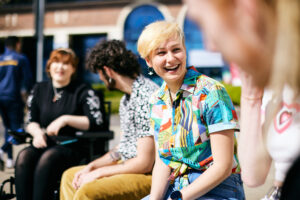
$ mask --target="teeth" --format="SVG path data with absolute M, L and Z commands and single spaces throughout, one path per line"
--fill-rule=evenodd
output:
M 171 70 L 176 69 L 179 65 L 176 66 L 171 68 L 166 68 L 167 70 Z

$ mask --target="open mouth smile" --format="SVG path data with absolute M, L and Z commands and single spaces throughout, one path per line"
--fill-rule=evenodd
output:
M 178 65 L 171 67 L 166 68 L 168 67 L 164 67 L 164 68 L 167 72 L 171 72 L 176 71 L 179 67 L 180 66 L 178 63 Z

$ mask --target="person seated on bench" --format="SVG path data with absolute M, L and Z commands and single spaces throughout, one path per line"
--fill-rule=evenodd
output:
M 245 199 L 239 171 L 239 166 L 235 151 L 236 147 L 236 142 L 234 131 L 238 129 L 237 116 L 232 102 L 223 85 L 199 72 L 192 66 L 187 66 L 186 59 L 187 57 L 183 31 L 176 22 L 158 21 L 146 26 L 139 37 L 137 45 L 141 57 L 145 59 L 148 67 L 153 68 L 157 75 L 161 77 L 164 81 L 159 90 L 152 95 L 150 102 L 150 117 L 151 129 L 154 133 L 156 148 L 156 158 L 153 173 L 152 186 L 150 195 L 142 200 L 173 199 L 222 199 L 241 200 Z
M 119 145 L 103 156 L 84 166 L 75 167 L 67 170 L 62 176 L 60 192 L 60 199 L 65 200 L 74 199 L 78 200 L 85 199 L 124 199 L 128 200 L 133 199 L 139 199 L 150 192 L 151 184 L 151 173 L 155 158 L 154 143 L 153 135 L 150 133 L 149 114 L 149 106 L 148 102 L 151 95 L 158 87 L 155 83 L 141 75 L 141 69 L 136 57 L 131 51 L 127 50 L 123 42 L 115 40 L 109 41 L 102 41 L 92 48 L 87 59 L 87 67 L 94 72 L 98 73 L 100 78 L 109 89 L 116 89 L 125 93 L 120 102 L 119 112 L 120 116 L 121 137 Z
M 42 200 L 53 199 L 54 190 L 60 186 L 58 182 L 64 170 L 74 165 L 78 165 L 85 154 L 85 149 L 82 148 L 80 142 L 63 145 L 57 144 L 53 137 L 59 135 L 59 137 L 70 137 L 75 135 L 76 130 L 97 130 L 102 129 L 104 115 L 100 108 L 100 101 L 98 97 L 92 89 L 86 85 L 74 80 L 74 76 L 77 69 L 77 59 L 75 54 L 71 49 L 65 48 L 60 48 L 51 52 L 51 54 L 46 66 L 46 71 L 51 80 L 39 83 L 35 85 L 28 99 L 28 124 L 25 130 L 33 136 L 32 145 L 22 150 L 19 154 L 17 159 L 15 168 L 16 188 L 17 200 Z

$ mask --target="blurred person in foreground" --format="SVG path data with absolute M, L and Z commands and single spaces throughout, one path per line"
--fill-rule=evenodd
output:
M 152 133 L 149 130 L 149 106 L 148 102 L 151 95 L 158 87 L 154 82 L 144 77 L 141 73 L 141 69 L 136 57 L 131 51 L 127 50 L 123 42 L 115 40 L 109 41 L 102 41 L 92 48 L 88 55 L 86 66 L 92 71 L 98 73 L 100 78 L 109 89 L 115 89 L 123 92 L 125 96 L 121 97 L 119 110 L 121 134 L 119 144 L 114 148 L 104 155 L 85 166 L 74 167 L 64 172 L 61 183 L 61 188 L 60 199 L 65 200 L 74 199 L 78 200 L 85 199 L 106 199 L 110 200 L 115 199 L 123 199 L 130 200 L 139 199 L 149 193 L 151 185 L 151 173 L 154 162 L 154 141 Z
M 5 129 L 5 138 L 4 143 L 0 150 L 0 161 L 4 160 L 4 153 L 7 153 L 6 166 L 8 168 L 14 168 L 13 154 L 13 150 L 11 142 L 10 143 L 9 138 L 8 130 L 15 131 L 23 127 L 24 115 L 24 102 L 25 98 L 29 92 L 33 84 L 33 79 L 28 59 L 24 55 L 20 54 L 21 47 L 21 43 L 19 38 L 15 36 L 9 36 L 5 41 L 5 50 L 4 54 L 0 56 L 0 112 L 1 116 Z
M 239 145 L 238 152 L 242 170 L 242 178 L 245 184 L 251 187 L 262 185 L 265 181 L 273 160 L 275 167 L 275 176 L 274 185 L 264 199 L 279 199 L 283 182 L 287 172 L 294 161 L 300 154 L 300 77 L 300 0 L 213 0 L 207 1 L 199 0 L 184 0 L 188 7 L 188 13 L 191 18 L 198 22 L 204 33 L 208 49 L 220 51 L 229 62 L 234 62 L 240 67 L 242 84 L 241 107 L 241 131 L 239 137 Z
M 152 95 L 150 102 L 150 112 L 151 130 L 154 134 L 156 145 L 156 158 L 153 173 L 151 192 L 145 199 L 229 199 L 241 200 L 245 198 L 241 180 L 238 161 L 236 156 L 234 131 L 238 129 L 237 116 L 230 98 L 222 84 L 200 73 L 193 67 L 186 67 L 186 50 L 183 32 L 175 22 L 158 21 L 145 27 L 138 40 L 138 50 L 142 58 L 146 60 L 148 67 L 153 69 L 164 81 L 159 90 Z
M 86 85 L 75 80 L 74 77 L 77 70 L 78 59 L 72 49 L 66 48 L 60 48 L 52 51 L 46 66 L 46 71 L 51 80 L 36 83 L 28 99 L 28 120 L 26 130 L 33 138 L 32 145 L 20 151 L 16 162 L 15 171 L 15 179 L 17 200 L 50 200 L 54 199 L 54 190 L 59 186 L 58 182 L 64 170 L 79 163 L 88 153 L 88 149 L 83 148 L 80 141 L 73 140 L 76 130 L 99 130 L 103 128 L 103 114 L 100 107 L 101 103 L 98 97 L 92 89 Z M 69 138 L 69 144 L 56 144 L 60 138 Z

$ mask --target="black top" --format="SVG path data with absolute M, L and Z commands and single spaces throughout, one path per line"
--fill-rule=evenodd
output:
M 68 85 L 62 88 L 56 88 L 58 94 L 61 94 L 61 97 L 54 100 L 54 91 L 51 80 L 46 82 L 37 83 L 32 90 L 27 102 L 29 110 L 28 113 L 28 123 L 33 122 L 39 123 L 42 128 L 46 128 L 51 122 L 61 116 L 66 114 L 71 115 L 83 115 L 88 117 L 90 124 L 89 130 L 98 130 L 102 128 L 103 124 L 103 109 L 101 106 L 103 102 L 100 103 L 100 101 L 94 90 L 84 84 L 77 82 L 72 82 Z M 72 135 L 75 133 L 76 129 L 66 126 L 60 130 L 59 135 Z

